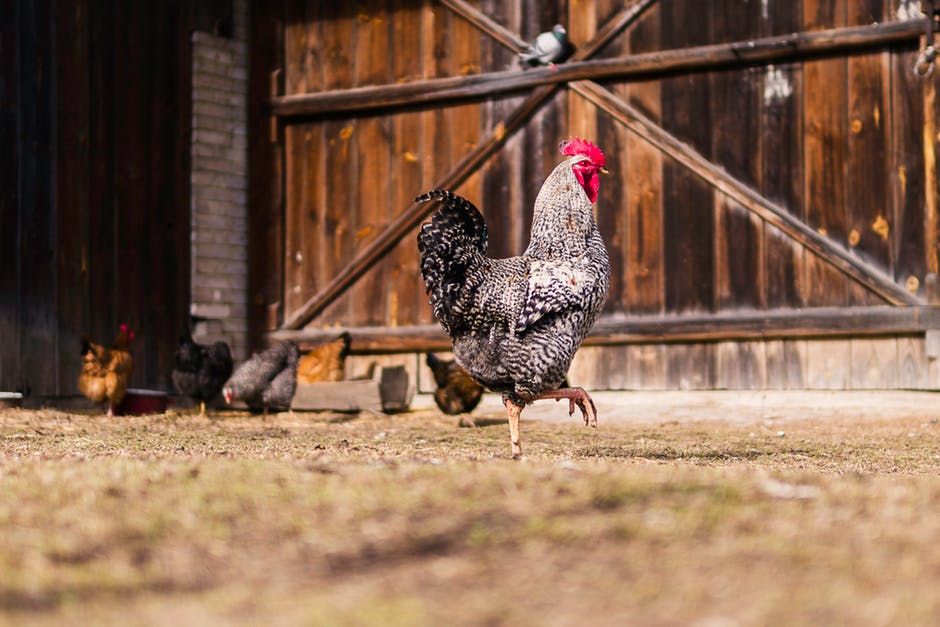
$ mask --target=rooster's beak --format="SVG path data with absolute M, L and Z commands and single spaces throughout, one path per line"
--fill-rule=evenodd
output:
M 609 174 L 609 172 L 605 167 L 601 167 L 599 170 L 600 173 L 605 174 Z

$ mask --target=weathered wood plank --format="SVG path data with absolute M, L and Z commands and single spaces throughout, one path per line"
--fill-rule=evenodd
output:
M 796 63 L 775 63 L 762 68 L 760 85 L 762 96 L 760 104 L 761 193 L 797 218 L 802 216 L 803 177 L 802 116 L 802 66 Z M 804 248 L 784 236 L 775 226 L 765 223 L 763 230 L 764 270 L 765 276 L 763 300 L 766 308 L 801 306 L 804 302 Z M 763 36 L 799 31 L 802 23 L 802 3 L 774 2 L 765 4 L 766 13 L 762 12 L 761 32 Z
M 902 336 L 897 338 L 898 348 L 898 388 L 903 389 L 924 389 L 937 388 L 940 382 L 935 377 L 938 363 L 937 359 L 931 359 L 926 355 L 924 338 L 920 336 Z
M 186 2 L 143 4 L 136 24 L 141 32 L 150 27 L 150 33 L 141 48 L 145 61 L 136 63 L 132 58 L 127 64 L 128 71 L 142 76 L 141 136 L 136 154 L 146 195 L 146 206 L 130 204 L 141 215 L 139 240 L 148 244 L 128 253 L 142 258 L 141 289 L 130 318 L 139 320 L 140 332 L 134 359 L 142 355 L 138 384 L 166 390 L 172 389 L 170 379 L 177 337 L 188 325 L 191 288 L 190 148 L 192 144 L 192 52 L 190 47 L 175 44 L 191 35 L 191 12 Z
M 22 158 L 18 132 L 20 112 L 18 105 L 21 88 L 18 78 L 19 68 L 15 62 L 0 63 L 0 82 L 7 87 L 0 93 L 0 143 L 7 147 L 4 167 L 0 168 L 0 336 L 6 338 L 4 350 L 0 351 L 0 391 L 12 391 L 21 386 L 19 364 L 19 281 L 20 271 L 18 242 L 20 230 L 19 187 L 19 175 Z M 0 52 L 6 60 L 15 59 L 19 43 L 18 22 L 14 19 L 0 20 Z
M 835 242 L 844 245 L 847 238 L 845 214 L 846 210 L 845 169 L 846 165 L 847 101 L 846 59 L 836 58 L 808 62 L 804 64 L 804 219 L 808 225 Z M 841 305 L 848 304 L 848 284 L 829 265 L 815 255 L 807 255 L 805 268 L 808 305 L 814 306 Z M 806 0 L 803 4 L 803 25 L 804 29 L 842 27 L 846 25 L 847 0 Z
M 92 11 L 89 15 L 91 24 L 90 39 L 90 104 L 90 174 L 89 223 L 101 227 L 89 229 L 88 256 L 87 263 L 89 287 L 88 300 L 84 304 L 88 327 L 85 331 L 91 338 L 105 338 L 115 333 L 116 327 L 114 315 L 116 292 L 115 270 L 117 265 L 114 252 L 113 229 L 115 214 L 113 187 L 115 129 L 111 123 L 114 116 L 115 103 L 112 95 L 114 88 L 114 65 L 105 61 L 115 50 L 114 39 L 114 14 L 109 11 Z
M 715 387 L 719 389 L 733 389 L 737 390 L 756 389 L 764 389 L 767 384 L 767 359 L 765 341 L 753 341 L 747 342 L 734 341 L 715 343 L 715 360 L 716 364 Z
M 536 87 L 579 80 L 644 79 L 677 73 L 755 65 L 864 50 L 915 40 L 924 31 L 921 19 L 848 28 L 799 33 L 711 46 L 692 46 L 632 56 L 581 62 L 573 60 L 552 68 L 535 68 L 522 73 L 516 70 L 412 82 L 401 85 L 385 85 L 297 96 L 283 96 L 270 99 L 271 112 L 280 117 L 332 115 L 378 109 L 385 111 L 397 107 L 432 106 L 465 99 L 477 100 L 508 92 L 523 91 Z
M 357 120 L 352 146 L 355 161 L 352 165 L 354 175 L 344 184 L 357 188 L 354 203 L 346 208 L 352 217 L 355 233 L 352 254 L 354 256 L 367 247 L 389 222 L 390 164 L 389 143 L 390 121 L 387 116 L 361 118 Z M 388 24 L 389 19 L 384 0 L 371 0 L 357 4 L 355 58 L 355 85 L 388 83 L 391 74 L 388 59 L 390 41 Z M 358 324 L 384 324 L 387 317 L 387 299 L 375 297 L 383 293 L 389 283 L 389 268 L 384 265 L 376 265 L 350 293 L 352 319 Z
M 306 243 L 307 199 L 317 183 L 318 171 L 309 167 L 309 159 L 317 153 L 311 153 L 312 124 L 284 124 L 283 135 L 283 146 L 285 162 L 284 185 L 284 241 L 283 252 L 284 282 L 283 309 L 286 316 L 307 299 L 312 288 L 308 270 L 314 260 Z M 285 24 L 284 31 L 284 54 L 285 64 L 283 69 L 285 94 L 302 94 L 318 90 L 322 85 L 322 72 L 313 72 L 308 66 L 309 51 L 322 45 L 318 40 L 312 40 L 308 19 L 315 25 L 320 23 L 316 14 L 308 14 L 308 8 L 304 2 L 295 0 L 284 3 Z
M 636 345 L 627 345 L 628 377 L 624 389 L 667 389 L 667 371 L 666 346 L 662 344 L 638 344 Z
M 924 115 L 924 86 L 922 81 L 914 77 L 912 69 L 919 52 L 917 45 L 913 44 L 895 49 L 892 55 L 892 70 L 890 128 L 891 183 L 894 220 L 889 219 L 894 256 L 894 276 L 899 283 L 921 293 L 926 271 L 926 257 L 924 247 L 926 196 L 924 158 L 924 130 L 927 125 Z M 901 0 L 892 0 L 891 7 L 893 14 L 910 4 Z
M 57 163 L 69 165 L 57 171 L 58 292 L 57 297 L 58 321 L 58 384 L 56 393 L 60 395 L 78 394 L 76 377 L 81 368 L 80 339 L 90 326 L 83 303 L 88 297 L 88 234 L 90 226 L 88 218 L 89 146 L 89 81 L 88 2 L 77 0 L 73 4 L 59 5 L 56 18 L 57 66 L 57 98 L 59 133 Z M 4 368 L 0 362 L 0 389 L 12 389 L 3 385 L 2 376 Z M 10 269 L 17 267 L 14 261 Z
M 716 241 L 715 248 L 715 304 L 717 309 L 740 307 L 760 309 L 765 307 L 764 291 L 765 275 L 762 230 L 763 225 L 761 220 L 732 199 L 716 192 L 714 196 Z
M 664 289 L 665 276 L 663 246 L 663 153 L 634 133 L 628 133 L 626 145 L 627 250 L 624 271 L 627 302 L 623 303 L 623 310 L 633 313 L 644 314 L 664 311 L 665 296 Z M 619 85 L 615 88 L 620 99 L 626 99 L 655 123 L 661 123 L 661 85 L 659 81 L 645 81 Z M 627 53 L 641 54 L 660 48 L 660 5 L 655 5 L 629 33 Z M 642 372 L 654 375 L 664 384 L 665 374 L 649 370 L 644 353 L 640 362 L 634 362 L 632 372 Z M 638 355 L 631 352 L 631 358 Z
M 398 207 L 408 206 L 413 198 L 414 190 L 421 189 L 422 117 L 426 114 L 405 112 L 393 116 L 391 122 L 390 161 L 391 172 L 389 201 L 386 207 L 386 221 L 392 220 Z M 391 280 L 385 289 L 388 296 L 386 325 L 416 324 L 424 321 L 419 318 L 419 304 L 425 297 L 416 254 L 413 246 L 418 233 L 414 232 L 404 237 L 389 257 Z M 422 41 L 414 35 L 421 32 L 421 7 L 409 0 L 397 0 L 393 4 L 390 47 L 392 79 L 397 82 L 404 82 L 421 75 Z
M 284 224 L 285 235 L 283 252 L 284 282 L 284 310 L 287 315 L 305 302 L 308 289 L 306 270 L 312 260 L 307 258 L 307 248 L 305 244 L 305 226 L 307 211 L 306 203 L 307 191 L 311 185 L 316 183 L 317 172 L 308 168 L 308 162 L 311 134 L 309 124 L 290 124 L 284 126 L 284 144 L 285 166 L 284 191 L 285 201 Z
M 893 269 L 888 220 L 890 216 L 887 116 L 890 112 L 890 53 L 883 52 L 879 54 L 854 55 L 847 58 L 848 86 L 848 115 L 846 181 L 846 216 L 847 240 L 850 248 L 889 272 Z M 849 4 L 848 24 L 852 25 L 884 20 L 883 0 L 867 0 Z M 853 289 L 851 302 L 855 304 L 875 304 L 875 296 L 867 292 L 857 293 Z
M 256 349 L 263 344 L 262 333 L 277 327 L 275 318 L 273 326 L 268 312 L 283 299 L 282 236 L 282 178 L 283 156 L 278 143 L 281 138 L 271 132 L 279 129 L 262 103 L 272 95 L 272 88 L 277 86 L 275 68 L 283 68 L 283 16 L 278 5 L 271 3 L 253 3 L 251 8 L 250 35 L 252 43 L 249 64 L 248 130 L 250 150 L 248 156 L 249 187 L 248 194 L 248 226 L 253 239 L 248 251 L 248 295 L 249 349 Z
M 711 73 L 709 88 L 711 103 L 711 159 L 738 180 L 756 189 L 761 189 L 763 172 L 761 166 L 762 154 L 760 120 L 760 70 L 756 68 L 742 70 Z M 763 259 L 762 223 L 733 200 L 716 193 L 713 198 L 715 233 L 715 308 L 738 307 L 762 308 L 765 302 Z M 713 4 L 712 24 L 710 37 L 713 42 L 743 40 L 758 35 L 761 6 L 755 2 L 743 7 L 733 0 L 722 0 Z M 723 354 L 719 350 L 719 363 Z M 745 354 L 740 361 L 747 361 Z
M 843 390 L 850 389 L 852 380 L 851 341 L 847 339 L 832 339 L 820 340 L 814 339 L 806 341 L 806 361 L 807 367 L 805 384 L 808 389 L 820 389 Z
M 771 389 L 802 389 L 805 385 L 805 374 L 806 370 L 805 357 L 805 340 L 776 340 L 772 339 L 765 342 L 766 367 L 766 388 Z
M 851 389 L 894 389 L 898 387 L 899 379 L 898 338 L 874 338 L 854 339 L 850 340 L 851 360 Z
M 19 67 L 19 106 L 17 135 L 15 139 L 19 163 L 18 211 L 20 228 L 17 246 L 19 258 L 19 367 L 32 393 L 38 395 L 55 394 L 57 390 L 56 338 L 58 327 L 56 305 L 57 280 L 55 200 L 54 196 L 56 164 L 55 134 L 56 105 L 53 77 L 55 66 L 51 47 L 45 43 L 54 39 L 52 5 L 43 3 L 22 3 L 14 19 L 18 22 L 18 52 L 15 57 Z
M 713 310 L 715 277 L 715 229 L 713 207 L 713 194 L 707 183 L 674 159 L 665 159 L 663 163 L 664 240 L 663 247 L 665 274 L 665 309 L 672 313 Z M 712 153 L 711 104 L 708 76 L 702 74 L 669 78 L 662 81 L 662 128 L 700 154 L 708 155 Z M 707 40 L 710 28 L 700 28 L 700 24 L 710 24 L 713 16 L 712 6 L 697 4 L 694 11 L 675 3 L 664 3 L 661 7 L 661 36 L 663 45 L 672 48 L 701 45 Z
M 696 343 L 694 344 L 670 344 L 665 346 L 667 370 L 667 384 L 670 389 L 687 390 L 693 390 L 714 389 L 716 382 L 716 351 L 715 344 L 709 343 Z

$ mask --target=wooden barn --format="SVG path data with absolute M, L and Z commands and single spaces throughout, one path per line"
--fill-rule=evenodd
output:
M 405 364 L 424 387 L 423 351 L 447 351 L 447 340 L 431 316 L 418 269 L 416 230 L 433 206 L 413 204 L 414 195 L 437 186 L 451 189 L 475 202 L 487 216 L 491 256 L 518 255 L 526 245 L 533 201 L 543 180 L 558 161 L 558 141 L 574 134 L 592 139 L 606 152 L 610 175 L 603 180 L 596 213 L 612 259 L 611 289 L 605 311 L 572 366 L 571 382 L 593 389 L 934 389 L 940 387 L 940 288 L 937 284 L 937 78 L 925 49 L 936 42 L 935 0 L 368 0 L 355 2 L 191 0 L 129 3 L 112 0 L 7 1 L 0 17 L 0 133 L 14 156 L 0 170 L 0 390 L 29 387 L 38 395 L 73 395 L 80 334 L 106 339 L 125 320 L 147 339 L 132 384 L 166 389 L 177 334 L 197 322 L 246 349 L 286 337 L 313 344 L 348 329 L 355 360 Z M 516 54 L 556 22 L 565 25 L 575 50 L 557 66 L 521 68 Z M 209 144 L 221 137 L 246 154 L 242 181 L 240 160 Z M 219 104 L 245 108 L 244 121 Z
M 201 271 L 204 240 L 216 241 L 232 235 L 205 227 L 203 216 L 224 223 L 239 222 L 236 216 L 206 216 L 202 196 L 220 192 L 205 185 L 206 169 L 235 168 L 238 159 L 207 160 L 214 146 L 206 145 L 201 112 L 219 106 L 215 99 L 236 99 L 246 110 L 247 87 L 234 94 L 218 88 L 226 83 L 205 71 L 204 58 L 219 57 L 223 49 L 213 51 L 206 41 L 231 48 L 233 8 L 241 4 L 247 15 L 247 0 L 161 0 L 157 2 L 126 2 L 122 0 L 6 0 L 0 3 L 0 139 L 7 150 L 0 166 L 0 391 L 19 390 L 39 398 L 77 395 L 76 378 L 81 366 L 80 339 L 83 335 L 109 345 L 121 323 L 135 330 L 133 386 L 167 390 L 178 337 L 207 311 L 202 285 L 218 278 Z M 223 172 L 228 186 L 239 188 L 237 178 Z M 245 134 L 245 116 L 231 134 Z M 224 195 L 230 215 L 239 203 Z M 213 99 L 204 95 L 206 84 L 218 92 Z M 214 306 L 232 318 L 232 307 Z M 216 118 L 234 117 L 223 107 Z M 226 301 L 225 286 L 217 288 L 221 301 Z M 247 69 L 242 66 L 242 83 L 247 86 Z
M 450 188 L 479 204 L 490 224 L 490 255 L 511 256 L 524 250 L 534 196 L 558 157 L 558 141 L 572 134 L 592 138 L 605 150 L 613 175 L 603 181 L 597 212 L 614 268 L 606 311 L 574 363 L 571 380 L 599 389 L 803 388 L 934 388 L 939 383 L 936 350 L 937 201 L 935 76 L 915 77 L 914 66 L 931 30 L 918 2 L 903 0 L 714 1 L 671 0 L 535 2 L 524 0 L 326 3 L 292 0 L 255 7 L 250 83 L 251 227 L 254 246 L 250 261 L 253 326 L 271 337 L 313 341 L 342 327 L 351 331 L 356 353 L 445 350 L 448 342 L 430 316 L 415 256 L 416 227 L 433 207 L 413 205 L 414 194 L 433 187 Z M 564 24 L 577 50 L 565 64 L 522 70 L 515 55 L 555 22 Z

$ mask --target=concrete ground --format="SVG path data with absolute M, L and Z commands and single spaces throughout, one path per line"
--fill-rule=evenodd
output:
M 878 390 L 870 391 L 771 391 L 607 391 L 591 393 L 597 407 L 599 424 L 608 423 L 654 424 L 668 422 L 721 421 L 744 424 L 770 420 L 819 419 L 854 416 L 860 420 L 915 417 L 940 418 L 940 392 Z M 566 402 L 537 401 L 522 413 L 523 419 L 556 422 L 575 420 L 568 416 Z M 497 417 L 504 414 L 500 396 L 488 393 L 473 413 L 474 417 Z M 430 394 L 417 394 L 412 403 L 412 409 L 430 409 L 436 407 Z

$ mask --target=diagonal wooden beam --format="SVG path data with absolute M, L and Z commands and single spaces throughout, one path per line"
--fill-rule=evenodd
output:
M 497 41 L 505 47 L 515 52 L 524 52 L 530 45 L 516 33 L 506 28 L 485 14 L 463 0 L 439 0 L 441 4 L 462 17 L 483 32 Z
M 338 298 L 413 229 L 435 209 L 436 203 L 414 203 L 390 224 L 321 290 L 283 322 L 282 329 L 293 330 L 302 328 Z M 432 187 L 451 189 L 456 188 L 487 161 L 505 142 L 516 131 L 562 86 L 555 84 L 540 87 L 531 95 L 450 171 L 435 183 Z M 623 9 L 598 32 L 593 39 L 575 53 L 573 60 L 582 60 L 594 55 L 614 37 L 635 20 L 654 0 L 638 0 Z
M 682 142 L 645 116 L 638 110 L 598 84 L 588 81 L 569 83 L 570 88 L 606 112 L 627 128 L 692 171 L 718 190 L 782 231 L 846 275 L 893 305 L 923 305 L 924 301 L 895 282 L 892 277 L 873 265 L 868 263 L 819 233 L 777 204 L 772 202 L 750 187 L 707 159 L 690 146 Z

